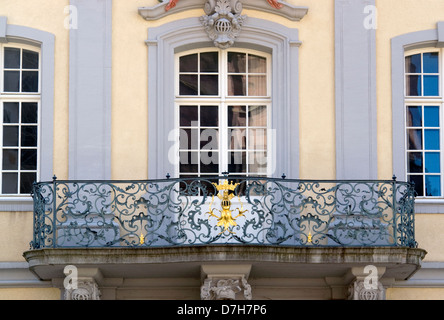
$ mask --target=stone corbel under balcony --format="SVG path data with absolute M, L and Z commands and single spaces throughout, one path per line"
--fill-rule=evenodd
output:
M 302 6 L 294 6 L 284 1 L 252 0 L 241 0 L 244 9 L 249 9 L 272 13 L 278 15 L 282 16 L 292 21 L 299 21 L 308 13 L 308 7 Z M 174 6 L 169 4 L 172 1 L 166 0 L 157 5 L 150 7 L 140 7 L 138 10 L 139 14 L 146 20 L 150 21 L 159 19 L 171 14 L 193 9 L 203 9 L 206 0 L 179 0 L 173 1 Z

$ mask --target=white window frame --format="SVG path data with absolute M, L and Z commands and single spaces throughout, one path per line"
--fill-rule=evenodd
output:
M 444 117 L 444 81 L 443 77 L 444 63 L 444 48 L 425 47 L 425 48 L 405 50 L 403 63 L 404 67 L 404 116 L 403 120 L 405 125 L 404 126 L 405 173 L 405 178 L 408 182 L 408 150 L 407 127 L 407 107 L 412 105 L 425 106 L 439 106 L 440 136 L 440 173 L 434 175 L 440 175 L 440 184 L 441 196 L 428 196 L 424 195 L 415 197 L 418 199 L 437 199 L 435 200 L 444 199 L 444 131 L 444 127 L 443 123 Z M 406 79 L 407 71 L 405 68 L 405 61 L 406 57 L 418 54 L 428 53 L 439 52 L 439 96 L 407 96 L 407 83 Z M 423 192 L 425 189 L 425 173 L 422 174 L 423 180 Z M 423 94 L 424 88 L 424 84 L 423 81 L 421 85 Z M 422 130 L 424 127 L 424 123 L 421 128 Z M 424 162 L 422 166 L 426 166 Z M 422 69 L 420 74 L 423 74 Z
M 0 198 L 13 198 L 19 200 L 21 199 L 26 200 L 30 195 L 26 193 L 20 193 L 20 172 L 36 172 L 36 181 L 40 181 L 41 163 L 41 105 L 42 67 L 42 56 L 40 47 L 25 44 L 11 43 L 0 43 L 0 119 L 2 127 L 0 129 L 0 143 L 1 147 L 0 154 Z M 38 113 L 37 114 L 37 162 L 36 170 L 20 170 L 20 152 L 23 148 L 21 146 L 17 146 L 18 154 L 18 170 L 3 170 L 2 164 L 3 160 L 3 106 L 4 102 L 37 102 Z M 22 50 L 21 57 L 23 50 L 27 50 L 37 52 L 39 56 L 38 77 L 38 92 L 4 92 L 4 48 L 17 48 Z M 18 172 L 18 179 L 17 194 L 3 194 L 2 192 L 3 180 L 2 182 L 4 172 Z M 21 119 L 19 119 L 19 126 L 21 126 Z M 21 76 L 20 78 L 20 91 L 21 89 Z
M 238 176 L 270 176 L 273 171 L 274 160 L 273 139 L 274 135 L 271 128 L 272 119 L 271 118 L 272 113 L 271 80 L 272 69 L 271 62 L 271 54 L 256 50 L 235 48 L 223 50 L 213 47 L 183 51 L 175 54 L 175 117 L 174 121 L 176 129 L 180 127 L 179 110 L 180 106 L 187 105 L 213 105 L 218 106 L 219 118 L 219 145 L 218 149 L 219 157 L 219 170 L 218 175 L 228 171 L 228 145 L 227 141 L 228 133 L 228 125 L 227 110 L 230 105 L 240 106 L 265 105 L 267 108 L 267 121 L 266 125 L 267 135 L 267 171 L 263 174 L 252 173 L 248 172 L 238 174 L 234 173 L 232 174 Z M 180 95 L 179 92 L 179 63 L 180 57 L 191 54 L 203 53 L 206 52 L 218 52 L 219 69 L 218 73 L 219 95 L 199 95 Z M 229 96 L 227 87 L 228 79 L 228 71 L 227 62 L 228 52 L 237 52 L 246 54 L 250 54 L 266 58 L 267 92 L 265 96 Z M 179 158 L 179 130 L 177 130 L 176 139 L 176 148 L 175 153 L 178 160 Z M 176 163 L 174 175 L 178 177 L 180 174 L 179 163 Z M 196 176 L 211 176 L 216 174 L 201 174 L 200 170 Z M 247 162 L 248 164 L 248 146 L 242 151 L 247 153 Z M 248 135 L 248 126 L 246 135 Z

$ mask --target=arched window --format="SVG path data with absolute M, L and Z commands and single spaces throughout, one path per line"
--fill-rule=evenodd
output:
M 237 175 L 262 176 L 271 175 L 273 156 L 268 147 L 272 142 L 273 132 L 270 128 L 271 102 L 270 55 L 259 51 L 237 49 L 223 50 L 211 48 L 183 52 L 176 54 L 176 89 L 175 96 L 177 127 L 179 131 L 178 155 L 180 160 L 176 169 L 176 176 L 189 177 L 219 175 L 225 172 Z
M 287 177 L 299 178 L 299 95 L 298 54 L 300 43 L 297 30 L 273 22 L 250 17 L 244 25 L 235 46 L 224 50 L 215 48 L 197 19 L 189 18 L 150 28 L 148 34 L 148 129 L 149 147 L 148 174 L 150 179 L 163 178 L 168 174 L 185 176 L 212 175 L 226 171 L 239 175 L 281 176 L 284 172 Z M 218 137 L 211 154 L 204 148 L 214 140 L 204 135 L 205 141 L 200 140 L 203 130 Z M 217 123 L 206 121 L 206 117 L 218 113 Z M 180 136 L 179 130 L 188 138 L 187 143 L 178 143 Z M 218 159 L 218 163 L 202 163 L 210 157 Z M 180 158 L 189 160 L 180 169 L 179 162 Z M 192 146 L 192 140 L 197 134 L 197 142 Z M 263 146 L 258 146 L 264 139 Z
M 1 71 L 0 82 L 0 117 L 2 125 L 0 132 L 0 138 L 2 149 L 0 153 L 1 174 L 0 179 L 0 194 L 5 195 L 29 195 L 33 182 L 39 180 L 39 142 L 40 138 L 39 129 L 40 120 L 41 84 L 41 69 L 40 48 L 26 45 L 16 45 L 7 43 L 0 45 L 0 67 Z
M 443 54 L 443 49 L 423 49 L 407 51 L 405 55 L 405 112 L 406 134 L 406 173 L 408 181 L 414 182 L 418 197 L 442 197 L 443 186 L 442 143 L 442 124 L 443 92 L 441 74 Z

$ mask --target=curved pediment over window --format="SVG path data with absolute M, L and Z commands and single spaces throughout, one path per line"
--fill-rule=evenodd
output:
M 138 10 L 140 15 L 147 20 L 156 20 L 168 15 L 191 9 L 203 9 L 207 6 L 215 6 L 217 1 L 215 0 L 164 0 L 157 5 L 150 7 L 140 7 Z M 240 2 L 243 8 L 248 9 L 252 9 L 271 13 L 282 16 L 293 21 L 299 21 L 308 13 L 308 7 L 302 6 L 295 6 L 280 0 L 240 0 L 235 2 Z M 233 0 L 228 1 L 233 3 Z

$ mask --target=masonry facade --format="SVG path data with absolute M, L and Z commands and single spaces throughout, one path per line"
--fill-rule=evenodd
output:
M 108 0 L 0 1 L 0 79 L 1 129 L 0 230 L 7 238 L 0 246 L 0 298 L 106 299 L 437 299 L 444 293 L 444 256 L 440 243 L 444 189 L 443 130 L 444 5 L 440 1 L 328 0 L 165 0 L 112 1 Z M 177 218 L 164 214 L 174 206 L 182 195 L 193 204 Z M 277 205 L 270 194 L 288 182 L 290 202 L 282 195 Z M 170 179 L 176 179 L 180 196 L 160 194 L 168 188 Z M 193 180 L 215 189 L 211 195 L 193 188 Z M 369 244 L 356 235 L 358 221 L 365 237 L 380 232 Z M 76 276 L 78 287 L 66 286 L 67 274 Z M 355 185 L 373 183 L 368 195 Z M 179 241 L 184 235 L 198 239 L 185 245 Z M 289 209 L 277 221 L 277 207 Z M 350 217 L 365 213 L 365 223 Z M 204 228 L 212 238 L 211 244 L 200 232 Z M 403 192 L 412 186 L 415 200 Z M 157 189 L 156 194 L 148 187 L 147 178 Z M 385 185 L 394 193 L 385 199 Z M 141 188 L 131 201 L 129 191 Z M 222 182 L 232 176 L 233 187 Z M 119 208 L 124 193 L 126 209 Z M 254 225 L 254 232 L 246 232 L 248 225 Z

